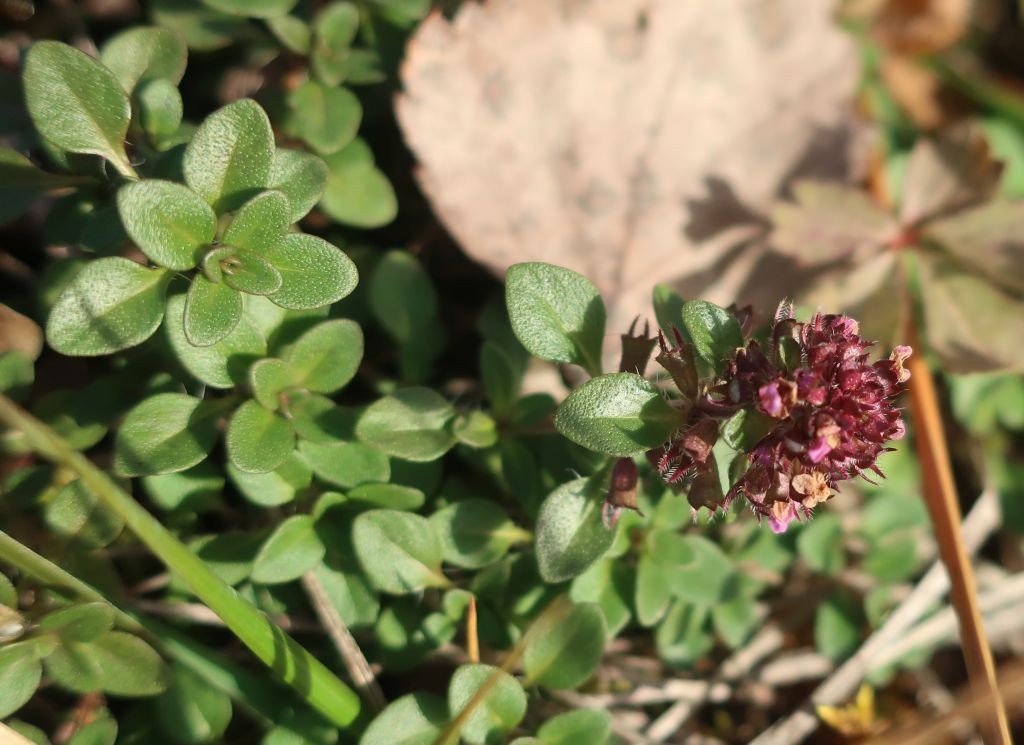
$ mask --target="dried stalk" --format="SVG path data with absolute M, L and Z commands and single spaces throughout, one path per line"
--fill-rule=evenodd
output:
M 918 352 L 909 359 L 911 408 L 915 429 L 915 439 L 921 466 L 925 499 L 938 543 L 939 554 L 950 575 L 952 604 L 957 614 L 961 631 L 962 647 L 971 684 L 979 691 L 987 691 L 990 696 L 991 709 L 981 723 L 985 739 L 991 745 L 1004 745 L 1012 742 L 1004 703 L 998 687 L 994 662 L 984 630 L 973 570 L 962 536 L 961 515 L 933 377 L 911 324 L 909 337 Z

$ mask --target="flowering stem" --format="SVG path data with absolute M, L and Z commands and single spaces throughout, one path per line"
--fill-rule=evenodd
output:
M 991 710 L 983 726 L 984 739 L 991 744 L 1012 743 L 1005 707 L 997 682 L 994 662 L 983 627 L 973 571 L 961 534 L 961 515 L 933 377 L 926 361 L 922 346 L 911 323 L 908 330 L 908 339 L 915 349 L 915 353 L 908 361 L 911 377 L 909 383 L 916 444 L 921 465 L 925 499 L 938 543 L 940 556 L 950 576 L 951 598 L 960 626 L 963 651 L 971 684 L 989 695 Z

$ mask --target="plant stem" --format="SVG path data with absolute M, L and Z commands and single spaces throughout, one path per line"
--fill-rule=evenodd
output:
M 925 499 L 937 539 L 940 556 L 949 573 L 951 588 L 951 600 L 959 621 L 963 651 L 971 684 L 980 692 L 985 691 L 990 697 L 990 710 L 982 725 L 985 740 L 991 745 L 1012 743 L 1005 707 L 998 685 L 992 654 L 984 631 L 973 569 L 964 544 L 961 528 L 961 514 L 934 381 L 912 322 L 909 326 L 908 339 L 916 351 L 907 363 L 911 374 L 909 385 L 916 443 L 921 466 Z
M 386 707 L 387 701 L 366 658 L 329 597 L 319 577 L 314 572 L 308 572 L 301 577 L 301 582 L 308 595 L 317 615 L 342 659 L 350 677 L 356 688 L 360 692 L 375 711 L 379 712 Z
M 0 421 L 22 432 L 35 451 L 53 461 L 78 473 L 81 483 L 124 520 L 127 527 L 170 569 L 179 575 L 197 597 L 221 617 L 234 634 L 287 684 L 330 721 L 340 727 L 348 726 L 361 710 L 358 696 L 325 666 L 216 575 L 210 568 L 102 471 L 45 425 L 18 407 L 8 397 L 0 395 Z

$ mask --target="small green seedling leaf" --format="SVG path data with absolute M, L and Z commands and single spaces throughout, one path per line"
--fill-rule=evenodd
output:
M 177 87 L 166 79 L 155 79 L 146 81 L 140 84 L 134 95 L 133 100 L 138 112 L 138 119 L 143 129 L 153 142 L 160 143 L 174 136 L 181 126 L 183 115 L 183 102 Z
M 358 273 L 354 264 L 342 251 L 319 237 L 300 233 L 291 233 L 264 255 L 278 271 L 283 279 L 280 289 L 268 297 L 274 302 L 284 308 L 299 310 L 318 308 L 336 302 L 351 293 L 358 281 Z
M 169 269 L 186 270 L 196 266 L 204 250 L 214 239 L 216 228 L 216 217 L 211 209 L 197 194 L 181 184 L 154 179 L 125 184 L 117 193 L 118 214 L 128 234 L 144 253 L 156 263 Z
M 358 31 L 360 18 L 358 8 L 351 2 L 333 2 L 318 14 L 314 22 L 315 43 L 313 49 L 312 66 L 317 76 L 325 85 L 336 86 L 346 78 L 350 49 Z
M 289 131 L 306 142 L 320 154 L 335 153 L 350 142 L 355 137 L 362 119 L 362 108 L 357 97 L 344 87 L 331 87 L 310 79 L 292 92 L 288 99 L 289 113 L 286 123 Z
M 606 631 L 604 617 L 599 607 L 591 602 L 571 606 L 567 612 L 542 616 L 528 632 L 529 636 L 523 655 L 523 662 L 527 684 L 538 685 L 553 689 L 570 689 L 581 685 L 593 674 L 601 660 L 606 638 Z
M 169 28 L 157 27 L 136 27 L 115 35 L 104 45 L 100 55 L 100 60 L 120 82 L 125 91 L 132 93 L 140 82 L 155 80 L 164 80 L 175 86 L 181 81 L 187 65 L 187 45 L 181 34 Z
M 369 280 L 369 303 L 377 320 L 397 342 L 406 343 L 423 334 L 426 327 L 435 323 L 438 310 L 437 293 L 430 278 L 417 258 L 408 251 L 388 251 L 376 265 Z M 402 302 L 395 302 L 395 298 L 402 298 Z
M 607 710 L 585 709 L 577 709 L 559 715 L 544 722 L 537 730 L 537 737 L 540 745 L 575 745 L 585 743 L 589 745 L 606 745 L 611 737 L 611 716 Z
M 268 187 L 275 150 L 274 136 L 267 115 L 257 103 L 250 99 L 241 99 L 221 108 L 208 117 L 199 127 L 185 150 L 183 166 L 186 183 L 209 203 L 218 214 L 238 209 L 249 199 Z
M 231 388 L 246 381 L 247 370 L 257 360 L 267 353 L 266 342 L 263 335 L 251 319 L 243 315 L 227 335 L 211 345 L 197 346 L 190 342 L 185 333 L 184 318 L 186 299 L 185 295 L 177 295 L 167 299 L 166 318 L 163 329 L 170 345 L 179 362 L 193 377 L 211 387 L 222 389 Z
M 262 193 L 247 201 L 235 214 L 223 235 L 222 243 L 228 245 L 262 254 L 274 247 L 284 236 L 291 222 L 291 210 L 288 199 L 283 192 L 271 190 Z
M 421 516 L 396 510 L 373 510 L 359 514 L 354 523 L 352 533 L 355 552 L 367 576 L 377 589 L 390 594 L 401 595 L 417 592 L 427 587 L 446 587 L 449 583 L 441 572 L 442 551 L 441 543 L 430 522 Z
M 555 362 L 579 364 L 595 376 L 601 373 L 601 353 L 606 317 L 605 307 L 597 290 L 584 276 L 565 268 L 538 262 L 512 265 L 506 275 L 506 303 L 514 332 L 524 347 L 537 357 Z
M 441 541 L 443 557 L 445 562 L 469 569 L 476 569 L 493 563 L 501 558 L 513 544 L 529 539 L 529 534 L 514 524 L 499 505 L 488 499 L 472 498 L 457 502 L 436 512 L 429 518 Z
M 489 683 L 490 687 L 482 700 L 477 702 L 472 712 L 464 722 L 459 733 L 462 740 L 473 745 L 484 745 L 499 740 L 503 734 L 513 729 L 522 719 L 526 712 L 527 702 L 526 693 L 516 679 L 499 668 L 484 664 L 467 664 L 459 667 L 453 675 L 449 685 L 448 696 L 449 707 L 452 717 L 457 716 L 484 685 Z M 493 675 L 497 682 L 490 682 Z
M 304 459 L 294 452 L 274 470 L 266 473 L 250 473 L 241 471 L 231 464 L 227 464 L 227 474 L 235 486 L 248 501 L 263 507 L 273 507 L 293 501 L 298 493 L 310 486 L 313 474 L 311 469 Z
M 296 383 L 310 391 L 321 393 L 332 393 L 344 387 L 355 375 L 363 356 L 363 334 L 358 324 L 351 320 L 339 319 L 324 322 L 307 331 L 291 346 L 285 359 L 295 376 Z
M 148 269 L 130 260 L 118 257 L 96 259 L 81 268 L 59 296 L 50 313 L 46 330 L 47 341 L 54 350 L 64 355 L 91 356 L 109 354 L 137 345 L 149 338 L 159 326 L 164 314 L 164 293 L 172 275 L 166 270 Z
M 31 699 L 41 681 L 42 669 L 34 645 L 28 642 L 23 642 L 0 648 L 0 677 L 5 683 L 0 689 L 0 717 L 5 718 L 15 712 Z
M 302 440 L 299 444 L 299 452 L 309 464 L 319 479 L 342 488 L 353 488 L 361 484 L 385 482 L 390 478 L 391 471 L 388 456 L 379 449 L 357 442 L 348 442 L 318 443 Z
M 65 642 L 45 659 L 46 671 L 59 685 L 77 693 L 101 691 L 117 696 L 132 697 L 150 696 L 161 692 L 166 688 L 166 666 L 152 647 L 136 636 L 120 631 L 110 631 L 89 642 Z
M 731 312 L 712 303 L 700 300 L 685 302 L 682 312 L 682 321 L 698 355 L 710 369 L 721 372 L 726 361 L 734 356 L 736 349 L 744 345 L 743 335 L 737 319 Z
M 280 289 L 282 284 L 281 275 L 271 263 L 257 253 L 243 250 L 233 250 L 230 255 L 219 260 L 223 283 L 238 291 L 253 295 L 270 295 Z
M 188 291 L 184 305 L 183 320 L 184 333 L 188 342 L 198 347 L 208 347 L 219 342 L 229 335 L 241 319 L 243 310 L 242 297 L 238 291 L 222 282 L 212 282 L 203 274 L 196 274 Z
M 360 741 L 361 745 L 433 745 L 441 734 L 442 728 L 448 720 L 448 707 L 442 699 L 430 693 L 412 693 L 401 697 L 392 702 L 370 723 Z
M 295 223 L 308 214 L 311 209 L 319 202 L 327 182 L 328 174 L 327 167 L 323 160 L 312 154 L 300 151 L 277 148 L 272 168 L 270 188 L 283 193 L 287 198 L 290 209 L 289 223 Z
M 295 434 L 288 421 L 263 407 L 253 399 L 242 404 L 231 418 L 226 434 L 225 442 L 229 459 L 239 470 L 252 473 L 265 473 L 274 470 L 284 462 L 295 449 Z
M 682 422 L 680 415 L 664 398 L 658 388 L 638 375 L 631 373 L 616 373 L 593 378 L 571 393 L 558 410 L 554 423 L 559 432 L 574 442 L 597 452 L 620 457 L 635 456 L 664 443 Z
M 615 538 L 615 531 L 604 527 L 601 517 L 603 495 L 599 493 L 596 482 L 582 478 L 561 485 L 545 499 L 538 514 L 535 545 L 539 573 L 545 582 L 556 583 L 570 579 L 582 573 L 609 550 Z
M 328 172 L 328 176 L 320 205 L 325 212 L 339 222 L 361 228 L 371 228 L 383 226 L 393 221 L 398 211 L 397 197 L 389 180 L 375 165 L 372 151 L 362 139 L 356 138 L 339 150 L 324 157 Z
M 455 437 L 447 428 L 455 413 L 450 403 L 439 394 L 429 388 L 417 388 L 402 389 L 371 404 L 357 422 L 356 433 L 360 440 L 381 450 L 389 455 L 417 462 L 431 461 L 440 457 L 455 444 Z
M 62 638 L 79 642 L 89 642 L 110 631 L 114 623 L 114 610 L 107 602 L 91 602 L 72 605 L 49 613 L 40 620 L 38 628 L 42 631 L 58 633 Z
M 140 476 L 181 471 L 197 464 L 206 458 L 216 441 L 219 407 L 180 393 L 161 393 L 148 398 L 129 411 L 117 433 L 115 444 L 114 470 L 123 476 Z
M 71 46 L 55 41 L 40 41 L 33 44 L 26 53 L 23 74 L 26 105 L 37 131 L 52 144 L 68 152 L 99 155 L 111 161 L 122 174 L 134 173 L 125 152 L 124 143 L 131 115 L 129 98 L 116 77 L 98 61 Z
M 277 584 L 291 581 L 298 578 L 318 565 L 326 550 L 316 531 L 313 519 L 307 515 L 294 515 L 281 522 L 262 546 L 256 556 L 251 575 L 252 581 L 262 584 Z
M 295 385 L 295 375 L 287 363 L 279 359 L 273 358 L 267 358 L 258 361 L 250 368 L 249 375 L 250 387 L 254 398 L 263 406 L 272 411 L 278 410 L 281 406 L 280 393 Z
M 298 0 L 203 0 L 205 5 L 228 14 L 254 18 L 273 18 L 285 15 L 297 4 Z

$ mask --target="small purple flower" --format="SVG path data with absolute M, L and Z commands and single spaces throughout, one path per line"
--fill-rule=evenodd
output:
M 815 506 L 829 499 L 838 482 L 872 471 L 882 475 L 875 462 L 890 440 L 900 439 L 905 432 L 900 410 L 892 402 L 910 375 L 903 365 L 911 353 L 909 346 L 896 347 L 887 360 L 869 362 L 871 343 L 860 338 L 856 320 L 842 315 L 816 315 L 808 324 L 795 321 L 790 306 L 783 304 L 776 316 L 767 352 L 757 341 L 749 341 L 727 364 L 723 375 L 697 385 L 692 351 L 677 335 L 677 347 L 669 350 L 662 336 L 659 360 L 683 391 L 686 422 L 666 444 L 647 453 L 648 458 L 669 485 L 693 484 L 708 468 L 711 451 L 719 435 L 721 422 L 741 410 L 751 410 L 767 423 L 767 431 L 748 452 L 748 469 L 718 504 L 693 506 L 727 507 L 736 496 L 744 496 L 759 515 L 768 519 L 773 531 L 784 532 L 791 521 L 809 515 Z
M 750 342 L 725 373 L 730 390 L 739 392 L 757 390 L 757 395 L 734 403 L 749 405 L 777 422 L 749 453 L 749 471 L 732 487 L 727 499 L 743 494 L 758 513 L 768 518 L 774 531 L 783 532 L 791 520 L 809 515 L 816 505 L 828 499 L 837 483 L 870 470 L 882 475 L 875 462 L 890 440 L 900 439 L 905 432 L 900 410 L 892 402 L 910 375 L 903 365 L 911 353 L 910 347 L 898 346 L 887 360 L 868 362 L 868 351 L 873 344 L 859 338 L 857 322 L 847 316 L 818 314 L 807 324 L 796 323 L 792 331 L 800 352 L 796 369 L 787 370 L 779 363 L 773 363 Z M 791 322 L 785 316 L 775 324 Z

